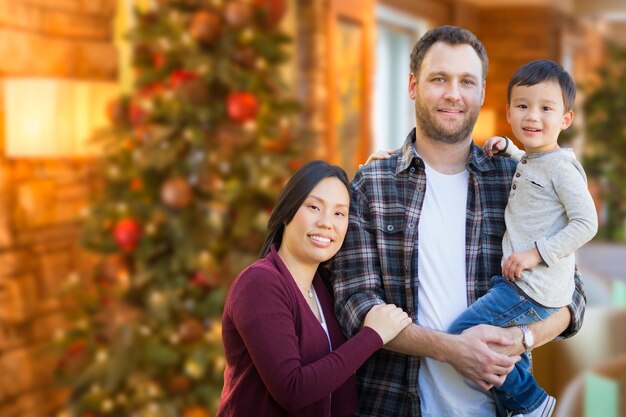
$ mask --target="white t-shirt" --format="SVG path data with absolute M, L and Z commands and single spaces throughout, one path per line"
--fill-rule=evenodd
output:
M 469 172 L 465 170 L 459 174 L 449 175 L 442 174 L 426 166 L 426 191 L 419 224 L 418 261 L 419 288 L 418 295 L 418 324 L 424 327 L 446 332 L 450 325 L 467 307 L 465 245 L 466 210 Z M 421 361 L 419 376 L 419 388 L 422 417 L 484 417 L 495 416 L 495 404 L 491 395 L 467 384 L 461 375 L 448 364 L 424 357 Z

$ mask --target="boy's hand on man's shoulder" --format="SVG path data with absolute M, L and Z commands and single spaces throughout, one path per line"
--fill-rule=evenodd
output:
M 386 150 L 379 150 L 370 155 L 366 161 L 365 164 L 362 164 L 358 167 L 363 167 L 371 162 L 376 160 L 380 160 L 389 159 L 394 152 L 394 150 L 392 149 L 388 149 Z
M 483 148 L 484 151 L 489 158 L 492 158 L 494 154 L 498 154 L 507 148 L 508 142 L 508 138 L 501 136 L 494 136 L 489 139 L 484 143 Z

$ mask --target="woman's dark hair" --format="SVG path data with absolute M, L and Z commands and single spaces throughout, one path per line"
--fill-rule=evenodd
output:
M 267 236 L 260 253 L 261 258 L 268 254 L 273 243 L 280 245 L 282 241 L 283 233 L 286 224 L 290 223 L 298 210 L 312 190 L 316 187 L 319 182 L 326 178 L 336 177 L 349 189 L 349 182 L 346 172 L 341 168 L 337 166 L 331 165 L 323 161 L 317 160 L 306 164 L 293 175 L 281 192 L 269 218 Z

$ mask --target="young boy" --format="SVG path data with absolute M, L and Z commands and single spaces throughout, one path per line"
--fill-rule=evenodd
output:
M 587 189 L 585 173 L 571 150 L 562 149 L 557 145 L 558 134 L 572 124 L 575 95 L 575 85 L 569 74 L 559 65 L 551 61 L 537 60 L 522 66 L 513 76 L 508 87 L 507 119 L 516 137 L 525 146 L 525 153 L 516 148 L 507 137 L 491 138 L 485 145 L 485 151 L 490 157 L 493 149 L 520 161 L 513 179 L 505 214 L 506 230 L 503 239 L 503 253 L 502 276 L 493 277 L 490 291 L 474 303 L 451 325 L 449 332 L 457 333 L 481 323 L 504 327 L 517 326 L 523 331 L 526 351 L 503 385 L 494 389 L 499 401 L 508 411 L 510 416 L 551 416 L 556 400 L 547 394 L 537 383 L 531 373 L 530 351 L 534 342 L 527 324 L 545 319 L 560 308 L 570 303 L 574 289 L 574 252 L 592 238 L 597 230 L 597 217 L 593 201 Z

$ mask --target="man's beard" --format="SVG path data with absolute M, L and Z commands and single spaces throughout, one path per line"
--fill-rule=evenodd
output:
M 454 127 L 442 125 L 436 119 L 434 114 L 430 112 L 423 104 L 418 94 L 415 99 L 416 117 L 416 122 L 422 133 L 428 137 L 438 141 L 450 144 L 460 143 L 470 137 L 478 117 L 479 108 L 474 110 L 462 109 L 466 112 L 467 117 L 459 127 L 455 129 Z M 450 106 L 454 108 L 459 106 Z

